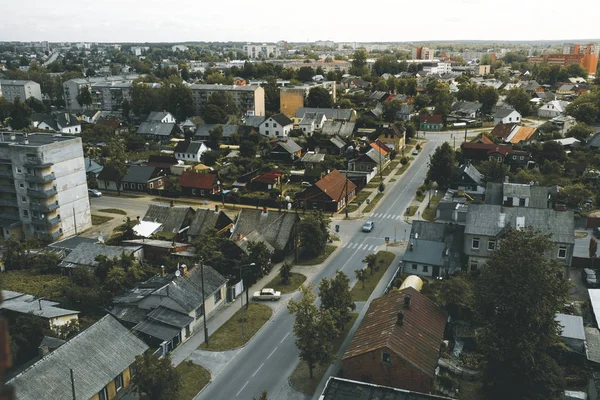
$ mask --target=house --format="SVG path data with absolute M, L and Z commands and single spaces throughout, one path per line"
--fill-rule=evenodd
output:
M 226 144 L 234 144 L 234 134 L 238 134 L 240 127 L 236 125 L 232 125 L 226 124 L 227 125 L 209 124 L 204 124 L 198 126 L 195 132 L 194 137 L 195 140 L 200 141 L 207 143 L 210 142 L 210 134 L 216 127 L 221 126 L 223 130 L 223 134 L 221 139 L 221 143 Z M 259 118 L 265 118 L 263 117 L 256 117 Z
M 348 146 L 344 139 L 339 136 L 333 136 L 326 139 L 321 143 L 320 150 L 325 151 L 329 154 L 336 155 L 340 155 L 344 154 L 347 147 Z
M 419 119 L 420 124 L 419 127 L 420 130 L 429 131 L 440 131 L 443 126 L 443 120 L 441 114 L 420 114 Z
M 89 124 L 94 124 L 98 121 L 101 116 L 101 111 L 99 110 L 87 110 L 85 111 L 79 115 L 79 120 Z
M 307 188 L 301 192 L 296 194 L 296 199 L 300 202 L 299 207 L 306 209 L 319 209 L 324 211 L 337 212 L 346 207 L 346 192 L 348 203 L 356 196 L 356 185 L 338 170 L 334 170 L 318 181 L 312 186 Z
M 563 136 L 565 136 L 571 128 L 575 126 L 577 122 L 574 117 L 567 115 L 560 115 L 553 118 L 548 122 L 558 129 L 558 132 Z
M 293 129 L 293 121 L 284 114 L 277 114 L 272 116 L 265 119 L 259 126 L 259 131 L 261 135 L 269 137 L 286 138 L 291 130 Z
M 259 233 L 275 250 L 280 251 L 286 254 L 294 249 L 294 242 L 296 225 L 299 219 L 298 215 L 292 212 L 268 210 L 264 209 L 260 210 L 243 208 L 245 209 L 241 209 L 235 222 L 231 234 L 231 239 L 237 242 L 248 236 L 255 231 Z
M 556 319 L 559 325 L 561 339 L 565 345 L 574 351 L 581 354 L 585 354 L 586 350 L 585 343 L 586 339 L 583 320 L 581 316 L 562 314 L 557 312 Z
M 96 179 L 101 171 L 102 171 L 103 167 L 89 157 L 85 157 L 84 159 L 84 163 L 86 168 L 86 174 L 88 177 L 92 176 Z
M 520 87 L 524 89 L 528 94 L 532 95 L 533 93 L 540 92 L 544 92 L 544 89 L 537 81 L 533 80 L 529 80 L 531 81 L 527 81 L 521 82 Z
M 132 257 L 138 260 L 143 259 L 143 246 L 112 246 L 95 243 L 87 243 L 85 242 L 80 244 L 61 261 L 60 266 L 64 274 L 70 276 L 73 269 L 83 267 L 94 269 L 99 263 L 95 260 L 99 256 L 103 256 L 109 259 L 119 258 L 124 255 Z
M 190 228 L 187 232 L 189 241 L 193 241 L 202 235 L 214 229 L 219 234 L 231 234 L 227 231 L 233 226 L 233 220 L 226 214 L 222 211 L 218 211 L 210 209 L 202 209 L 198 208 L 190 224 Z
M 363 382 L 330 376 L 318 400 L 375 400 L 379 399 L 392 400 L 450 400 L 452 398 L 435 395 L 416 392 Z
M 501 183 L 489 182 L 486 187 L 485 198 L 485 204 L 500 205 L 510 207 L 525 207 L 540 208 L 544 209 L 548 208 L 552 208 L 552 195 L 558 191 L 554 188 L 529 184 L 510 183 L 508 182 Z
M 182 191 L 185 195 L 189 196 L 208 197 L 219 192 L 218 178 L 217 174 L 205 173 L 199 173 L 192 171 L 184 171 L 179 180 L 179 184 Z
M 184 231 L 189 228 L 190 224 L 195 212 L 194 212 L 193 208 L 186 206 L 178 206 L 162 204 L 150 204 L 145 214 L 142 219 L 142 221 L 158 223 L 162 225 L 157 232 L 159 232 L 168 239 L 175 239 Z
M 302 151 L 302 147 L 298 145 L 295 141 L 290 138 L 283 139 L 276 140 L 271 142 L 271 148 L 268 156 L 272 159 L 277 160 L 284 162 L 292 162 L 301 157 Z
M 553 248 L 547 256 L 557 261 L 565 268 L 565 274 L 571 263 L 574 244 L 574 226 L 573 211 L 558 211 L 551 209 L 546 209 L 527 207 L 509 207 L 485 204 L 481 205 L 470 204 L 468 209 L 465 228 L 464 252 L 468 258 L 468 264 L 471 271 L 475 271 L 482 267 L 489 258 L 504 234 L 510 229 L 516 229 L 531 228 L 545 235 L 550 235 L 550 239 L 553 244 Z
M 194 122 L 189 119 L 187 119 L 182 123 L 181 123 L 180 127 L 183 131 L 184 133 L 188 134 L 193 133 L 191 134 L 195 133 L 197 126 Z
M 394 150 L 398 153 L 405 147 L 405 141 L 406 139 L 405 134 L 406 130 L 401 123 L 396 123 L 387 125 L 377 128 L 376 132 L 378 135 L 377 141 L 383 143 L 387 146 Z
M 521 121 L 521 114 L 515 110 L 506 108 L 507 109 L 502 109 L 496 112 L 494 116 L 494 126 L 499 124 L 520 123 Z
M 59 399 L 113 399 L 121 395 L 130 385 L 133 372 L 131 367 L 137 356 L 142 355 L 149 347 L 110 315 L 106 315 L 91 326 L 69 340 L 12 378 L 7 384 L 13 387 L 19 400 Z
M 344 138 L 348 138 L 353 134 L 355 127 L 356 123 L 352 122 L 332 120 L 328 120 L 324 122 L 322 129 L 322 135 L 331 137 L 334 136 L 338 136 Z
M 351 122 L 356 122 L 357 114 L 355 110 L 351 109 L 325 108 L 319 108 L 299 107 L 296 113 L 294 120 L 298 122 L 303 119 L 306 113 L 323 113 L 328 121 Z
M 174 150 L 174 154 L 177 160 L 196 163 L 200 162 L 203 153 L 209 149 L 203 142 L 199 141 L 181 141 L 175 146 Z
M 11 313 L 27 315 L 28 314 L 33 315 L 44 320 L 47 328 L 57 332 L 60 327 L 69 323 L 78 321 L 78 317 L 79 311 L 71 310 L 57 307 L 60 303 L 48 300 L 44 298 L 37 298 L 31 295 L 12 291 L 2 290 L 2 303 L 0 303 L 0 310 L 4 310 Z
M 148 159 L 145 165 L 162 169 L 166 170 L 170 170 L 170 168 L 174 166 L 179 164 L 179 161 L 171 154 L 152 154 L 154 155 L 149 155 Z
M 600 132 L 597 132 L 588 139 L 585 146 L 592 149 L 596 150 L 600 149 Z
M 537 129 L 533 127 L 528 127 L 519 125 L 515 123 L 498 123 L 490 133 L 490 135 L 498 138 L 503 140 L 504 142 L 516 144 L 516 143 L 525 142 L 531 141 L 537 131 Z
M 81 123 L 76 116 L 67 112 L 54 112 L 50 114 L 36 114 L 32 115 L 32 127 L 42 131 L 52 131 L 60 133 L 73 134 L 78 134 L 82 132 Z
M 394 290 L 382 297 L 373 300 L 369 308 L 342 358 L 344 378 L 420 392 L 429 393 L 432 389 L 445 330 L 447 315 L 432 301 L 411 286 L 402 290 Z
M 365 153 L 360 155 L 356 158 L 349 161 L 348 163 L 348 167 L 350 171 L 372 171 L 374 168 L 378 171 L 383 171 L 389 166 L 390 162 L 389 158 L 387 153 L 380 151 L 376 148 L 372 148 Z
M 324 162 L 325 158 L 325 154 L 323 153 L 316 153 L 313 151 L 309 151 L 302 157 L 301 162 L 306 169 L 311 169 L 316 167 L 320 164 Z
M 527 152 L 514 149 L 512 145 L 508 144 L 480 143 L 475 143 L 467 142 L 461 144 L 463 155 L 466 160 L 489 160 L 508 164 L 511 169 L 516 168 L 523 168 L 529 165 L 531 154 Z
M 453 104 L 451 108 L 451 112 L 456 116 L 464 118 L 476 118 L 480 117 L 481 113 L 482 103 L 476 102 L 458 101 Z
M 414 117 L 417 115 L 414 105 L 410 104 L 403 104 L 397 112 L 396 114 L 396 118 L 403 121 L 409 121 Z
M 413 221 L 407 248 L 403 257 L 403 273 L 436 278 L 441 276 L 446 277 L 461 269 L 462 264 L 461 259 L 464 231 L 464 227 L 460 225 L 415 220 Z
M 127 133 L 129 128 L 125 125 L 121 119 L 113 117 L 100 117 L 96 123 L 97 126 L 102 126 L 106 127 L 116 134 L 120 134 Z
M 130 166 L 127 173 L 122 180 L 122 188 L 124 191 L 147 192 L 159 190 L 163 190 L 165 183 L 165 170 L 156 167 L 148 166 Z M 101 186 L 101 181 L 99 175 L 99 186 Z M 104 189 L 111 189 L 108 185 Z M 106 166 L 105 168 L 100 175 L 102 175 L 106 169 Z
M 123 240 L 122 243 L 125 246 L 132 246 L 141 245 L 143 248 L 145 260 L 153 260 L 173 256 L 181 256 L 185 254 L 193 255 L 195 253 L 194 249 L 190 243 L 184 243 L 171 240 L 151 239 L 145 237 L 138 239 Z
M 265 173 L 256 176 L 251 179 L 250 184 L 251 189 L 257 190 L 268 191 L 281 186 L 281 182 L 285 174 L 276 170 L 272 170 Z
M 174 134 L 181 133 L 180 129 L 177 125 L 174 116 L 168 112 L 151 112 L 147 118 L 146 121 L 142 122 L 138 128 L 137 133 L 150 139 L 162 141 L 169 141 Z
M 565 113 L 567 105 L 569 104 L 569 102 L 560 100 L 553 100 L 543 105 L 538 109 L 537 114 L 539 117 L 546 118 L 552 118 L 557 117 Z
M 469 162 L 459 167 L 457 179 L 452 183 L 451 188 L 468 193 L 472 197 L 477 197 L 482 198 L 485 191 L 485 176 L 478 171 L 476 167 Z
M 324 113 L 305 113 L 305 114 L 301 121 L 299 122 L 298 127 L 306 136 L 311 136 L 313 132 L 322 130 L 323 125 L 327 119 Z

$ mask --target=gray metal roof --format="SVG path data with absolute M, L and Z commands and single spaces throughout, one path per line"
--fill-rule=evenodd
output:
M 346 145 L 345 141 L 338 136 L 334 136 L 330 138 L 330 142 L 340 149 L 344 147 Z
M 237 235 L 246 236 L 252 232 L 257 231 L 276 249 L 283 250 L 291 238 L 292 232 L 297 220 L 297 214 L 289 212 L 280 212 L 269 210 L 266 214 L 261 211 L 263 210 L 241 209 L 231 237 L 235 239 Z
M 293 124 L 293 121 L 284 114 L 280 113 L 281 114 L 277 114 L 265 119 L 263 123 L 271 119 L 278 123 L 280 125 L 284 127 Z
M 25 314 L 32 314 L 39 317 L 49 319 L 64 316 L 80 314 L 78 311 L 55 307 L 60 303 L 52 301 L 38 299 L 31 295 L 18 292 L 8 291 L 2 291 L 2 293 L 4 300 L 0 305 L 0 309 L 8 310 L 14 312 Z
M 176 233 L 187 225 L 195 213 L 192 207 L 186 206 L 172 206 L 165 204 L 150 204 L 142 220 L 145 221 L 161 223 L 162 225 L 161 229 L 163 232 Z
M 136 306 L 129 306 L 125 305 L 117 304 L 110 310 L 110 314 L 119 320 L 122 321 L 134 324 L 136 324 L 144 320 L 148 314 L 148 310 L 139 308 Z
M 476 167 L 469 163 L 470 164 L 465 164 L 461 166 L 459 170 L 461 174 L 466 174 L 471 180 L 477 184 L 477 185 L 482 186 L 484 185 L 484 176 L 478 171 Z
M 498 118 L 502 119 L 506 117 L 507 117 L 514 112 L 516 112 L 517 111 L 511 108 L 503 108 L 499 110 L 498 110 L 496 114 L 495 113 L 494 118 Z
M 195 132 L 194 137 L 210 138 L 210 132 L 216 128 L 220 124 L 204 124 L 198 126 Z M 237 133 L 239 129 L 239 125 L 224 124 L 226 125 L 220 125 L 223 129 L 223 137 L 226 138 L 231 137 L 233 133 Z
M 561 328 L 560 336 L 562 337 L 583 340 L 585 340 L 584 326 L 582 317 L 579 316 L 557 313 L 555 318 L 558 322 Z
M 131 333 L 112 316 L 107 315 L 91 326 L 53 351 L 12 379 L 8 383 L 14 387 L 18 400 L 63 399 L 72 399 L 72 392 L 70 370 L 73 370 L 75 386 L 75 395 L 77 399 L 87 399 L 91 398 L 135 361 L 135 357 L 144 353 L 149 347 Z
M 302 147 L 297 144 L 296 142 L 289 138 L 285 138 L 287 139 L 282 139 L 277 142 L 277 145 L 281 147 L 288 152 L 288 153 L 293 154 L 303 149 L 302 148 Z
M 220 210 L 217 214 L 214 210 L 204 209 L 197 209 L 195 214 L 190 224 L 190 227 L 188 231 L 188 235 L 193 236 L 199 236 L 206 232 L 210 229 L 216 229 L 218 230 L 224 228 L 218 226 L 219 219 L 223 220 L 223 224 L 233 222 Z
M 145 319 L 131 329 L 159 339 L 164 341 L 168 341 L 172 339 L 180 333 L 180 329 L 155 321 Z
M 322 108 L 316 108 L 302 107 L 297 110 L 296 114 L 296 118 L 303 118 L 306 113 L 324 113 L 328 120 L 350 120 L 353 115 L 353 109 Z
M 168 113 L 170 112 L 162 111 L 154 111 L 150 113 L 147 118 L 146 121 L 157 121 L 159 122 L 166 117 L 172 114 Z
M 253 128 L 258 128 L 264 121 L 266 117 L 264 116 L 250 116 L 245 118 L 245 125 L 248 126 L 255 127 Z
M 440 242 L 428 240 L 421 240 L 420 238 L 416 240 L 412 239 L 409 241 L 414 244 L 411 251 L 408 247 L 403 255 L 403 260 L 407 265 L 411 262 L 416 262 L 424 264 L 440 266 L 444 266 L 444 256 L 445 244 L 444 242 Z
M 342 137 L 347 137 L 351 136 L 354 130 L 355 124 L 354 122 L 332 121 L 329 120 L 324 122 L 322 129 L 322 134 L 330 136 L 338 135 Z
M 143 247 L 141 246 L 124 247 L 120 246 L 111 246 L 93 243 L 84 243 L 79 244 L 61 263 L 61 266 L 69 268 L 73 268 L 79 266 L 96 266 L 97 264 L 95 258 L 100 255 L 105 256 L 110 259 L 117 257 L 121 257 L 123 253 L 130 255 Z
M 525 221 L 525 227 L 530 227 L 535 230 L 539 230 L 541 234 L 550 234 L 552 241 L 559 243 L 574 243 L 574 220 L 572 211 L 556 211 L 552 209 L 543 209 L 519 207 L 503 207 L 499 205 L 491 205 L 487 204 L 481 205 L 470 204 L 467 211 L 465 230 L 466 234 L 490 236 L 496 237 L 510 224 L 511 227 L 516 228 L 516 221 L 517 217 L 523 217 Z M 501 219 L 501 215 L 504 215 L 504 226 L 502 226 Z
M 502 205 L 503 201 L 503 184 L 496 182 L 488 182 L 486 186 L 485 199 L 485 204 Z
M 176 124 L 174 123 L 163 123 L 156 121 L 146 121 L 142 122 L 138 128 L 137 133 L 143 135 L 151 135 L 166 136 L 170 136 Z
M 96 243 L 98 240 L 79 236 L 74 236 L 51 244 L 47 247 L 54 249 L 65 250 L 70 251 L 76 248 L 79 244 L 84 243 Z
M 273 246 L 267 241 L 264 238 L 259 232 L 253 231 L 235 243 L 247 254 L 251 254 L 248 247 L 250 243 L 254 243 L 259 242 L 264 244 L 267 250 L 272 254 L 275 250 Z
M 157 170 L 161 170 L 159 168 L 151 166 L 139 166 L 133 165 L 129 167 L 127 174 L 123 177 L 122 182 L 134 183 L 145 184 L 152 179 L 158 175 Z
M 301 161 L 307 163 L 319 163 L 324 161 L 325 159 L 325 154 L 322 153 L 308 152 L 302 157 Z
M 190 324 L 194 319 L 188 315 L 166 308 L 161 306 L 153 310 L 147 314 L 147 317 L 153 320 L 166 324 L 170 326 L 176 327 L 181 329 Z

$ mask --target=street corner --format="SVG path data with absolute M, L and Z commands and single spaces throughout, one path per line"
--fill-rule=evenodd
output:
M 217 352 L 195 349 L 186 360 L 188 360 L 209 370 L 211 374 L 211 381 L 213 380 L 221 373 L 228 363 L 232 361 L 242 349 L 239 349 Z

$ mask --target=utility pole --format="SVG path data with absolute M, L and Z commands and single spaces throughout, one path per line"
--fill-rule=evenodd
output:
M 209 342 L 209 338 L 207 324 L 206 318 L 205 299 L 204 278 L 204 266 L 202 262 L 200 263 L 201 271 L 201 277 L 202 295 L 203 299 L 202 308 L 203 314 L 204 328 L 204 332 L 205 342 L 208 347 Z
M 75 400 L 76 400 L 75 385 L 74 380 L 74 376 L 73 369 L 71 369 L 70 370 L 71 387 L 72 389 L 72 399 Z

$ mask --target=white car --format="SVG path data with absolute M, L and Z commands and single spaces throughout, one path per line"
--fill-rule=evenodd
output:
M 89 196 L 94 197 L 101 197 L 102 195 L 102 193 L 96 189 L 88 189 Z
M 418 155 L 419 153 L 420 152 L 416 149 L 412 151 L 412 155 Z
M 275 301 L 280 299 L 281 297 L 281 292 L 270 288 L 264 288 L 260 291 L 254 292 L 253 297 L 252 295 L 253 300 L 268 300 Z
M 362 231 L 365 232 L 370 232 L 373 230 L 374 226 L 374 221 L 366 221 L 362 227 Z

